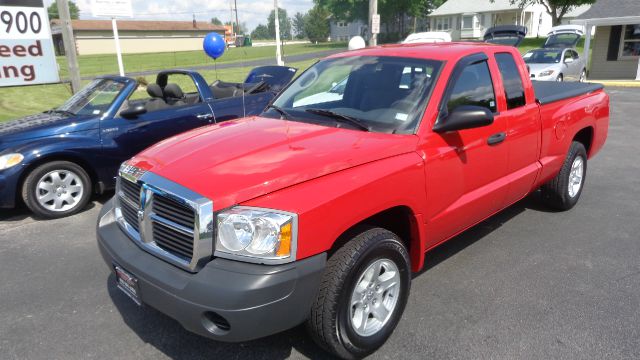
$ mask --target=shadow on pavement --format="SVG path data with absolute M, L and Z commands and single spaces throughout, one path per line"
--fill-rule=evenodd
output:
M 0 220 L 3 224 L 18 223 L 28 219 L 34 221 L 46 221 L 49 219 L 43 219 L 35 216 L 24 204 L 20 203 L 14 209 L 0 209 Z M 84 209 L 78 213 L 79 215 L 96 207 L 100 207 L 103 205 L 113 196 L 113 191 L 107 192 L 101 195 L 94 196 Z
M 187 331 L 176 321 L 148 306 L 139 307 L 116 287 L 115 275 L 111 274 L 108 279 L 108 292 L 114 304 L 120 313 L 124 321 L 138 336 L 141 340 L 153 346 L 172 359 L 213 359 L 217 358 L 254 359 L 281 359 L 290 358 L 292 348 L 311 359 L 332 359 L 332 357 L 318 347 L 308 335 L 302 325 L 287 331 L 261 339 L 243 343 L 224 343 L 205 338 Z M 536 211 L 550 211 L 540 202 L 539 193 L 535 193 L 445 243 L 426 254 L 425 268 L 414 276 L 418 276 L 499 228 L 507 221 L 528 209 Z

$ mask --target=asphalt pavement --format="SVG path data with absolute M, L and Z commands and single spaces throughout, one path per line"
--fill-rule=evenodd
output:
M 388 342 L 371 359 L 640 359 L 640 214 L 640 117 L 640 89 L 611 89 L 607 90 L 612 98 L 610 134 L 604 149 L 589 164 L 586 186 L 579 203 L 572 211 L 557 213 L 543 208 L 536 193 L 426 255 L 426 270 L 414 277 L 410 299 L 400 324 Z M 219 343 L 188 333 L 175 321 L 148 307 L 139 308 L 114 286 L 114 280 L 98 252 L 95 239 L 95 226 L 98 210 L 109 197 L 101 197 L 78 216 L 52 221 L 36 221 L 24 209 L 0 212 L 0 359 L 298 359 L 327 357 L 299 327 L 264 339 L 240 344 Z

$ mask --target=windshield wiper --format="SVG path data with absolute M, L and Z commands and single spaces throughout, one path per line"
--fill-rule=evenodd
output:
M 288 119 L 292 118 L 291 117 L 291 115 L 286 111 L 278 106 L 271 104 L 267 106 L 268 110 L 269 108 L 273 109 L 278 112 L 281 116 L 281 118 Z
M 363 123 L 359 119 L 346 115 L 334 112 L 330 110 L 324 109 L 317 109 L 311 108 L 313 109 L 307 109 L 304 111 L 311 113 L 328 117 L 337 120 L 348 123 L 353 126 L 361 130 L 366 131 L 371 131 L 370 128 Z
M 70 111 L 58 109 L 52 109 L 46 112 L 49 114 L 53 113 L 57 113 L 62 114 L 69 116 L 76 116 L 76 114 Z

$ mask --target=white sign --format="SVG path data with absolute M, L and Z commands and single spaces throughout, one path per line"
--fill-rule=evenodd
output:
M 379 34 L 380 32 L 380 15 L 378 14 L 373 14 L 372 18 L 371 31 L 372 34 Z
M 50 30 L 48 16 L 42 0 L 0 0 L 0 87 L 38 84 L 59 82 L 58 68 Z
M 131 17 L 133 16 L 131 0 L 92 0 L 91 4 L 92 10 L 92 15 L 95 17 Z

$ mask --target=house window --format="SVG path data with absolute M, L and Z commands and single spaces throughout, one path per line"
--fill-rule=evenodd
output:
M 450 29 L 450 19 L 449 17 L 445 17 L 443 18 L 437 18 L 436 21 L 436 29 L 439 31 L 445 31 Z
M 623 34 L 621 37 L 621 47 L 620 58 L 637 58 L 640 54 L 640 24 L 636 24 L 632 25 L 625 25 L 623 30 Z
M 337 27 L 339 27 L 343 28 L 347 26 L 346 23 L 347 22 L 341 21 L 339 22 L 337 22 Z
M 473 21 L 474 17 L 470 15 L 471 16 L 463 16 L 462 19 L 462 29 L 472 29 L 473 27 Z

